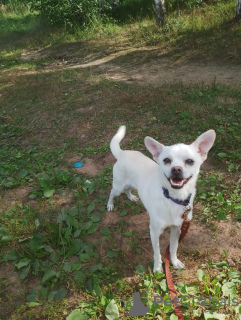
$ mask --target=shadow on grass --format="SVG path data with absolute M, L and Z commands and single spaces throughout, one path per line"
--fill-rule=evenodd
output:
M 54 33 L 56 33 L 57 29 L 50 26 L 45 23 L 40 17 L 35 14 L 30 13 L 26 15 L 22 15 L 14 17 L 5 17 L 0 20 L 0 50 L 19 49 L 26 49 L 32 46 L 36 47 L 51 38 Z

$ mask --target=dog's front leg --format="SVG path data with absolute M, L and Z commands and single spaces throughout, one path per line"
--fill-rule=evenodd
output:
M 180 227 L 176 226 L 172 226 L 171 228 L 170 239 L 170 255 L 172 264 L 175 269 L 184 269 L 185 267 L 183 263 L 179 260 L 177 258 L 177 250 L 179 241 L 180 233 Z
M 163 229 L 159 228 L 156 226 L 150 225 L 150 233 L 151 239 L 154 255 L 154 265 L 153 272 L 159 271 L 163 272 L 162 260 L 160 252 L 159 239 L 159 238 L 163 231 Z

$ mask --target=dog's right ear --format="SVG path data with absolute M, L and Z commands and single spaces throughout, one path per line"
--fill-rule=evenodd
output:
M 208 130 L 199 136 L 192 144 L 200 155 L 201 155 L 202 160 L 205 161 L 207 157 L 208 152 L 211 148 L 212 147 L 216 137 L 216 134 L 214 130 Z
M 145 145 L 149 152 L 153 155 L 153 158 L 156 162 L 163 149 L 164 145 L 158 142 L 154 139 L 150 137 L 146 136 L 144 140 Z

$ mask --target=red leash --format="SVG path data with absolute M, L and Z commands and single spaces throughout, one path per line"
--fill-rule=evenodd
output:
M 170 270 L 170 256 L 169 247 L 170 247 L 168 244 L 168 246 L 165 253 L 165 267 L 166 279 L 171 298 L 173 301 L 175 315 L 178 316 L 178 320 L 184 320 L 184 319 L 181 308 L 180 303 L 178 299 L 177 293 L 174 287 L 174 286 L 171 273 Z M 184 220 L 181 227 L 181 233 L 179 239 L 179 244 L 185 236 L 188 231 L 190 225 L 190 221 Z M 176 304 L 174 304 L 174 298 L 176 298 Z

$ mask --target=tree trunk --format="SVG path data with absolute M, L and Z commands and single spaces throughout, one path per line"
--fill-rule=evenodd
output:
M 161 26 L 163 27 L 166 23 L 166 15 L 165 0 L 155 0 L 155 4 L 156 18 L 156 22 L 159 27 Z
M 237 0 L 236 16 L 237 18 L 241 19 L 241 0 Z

